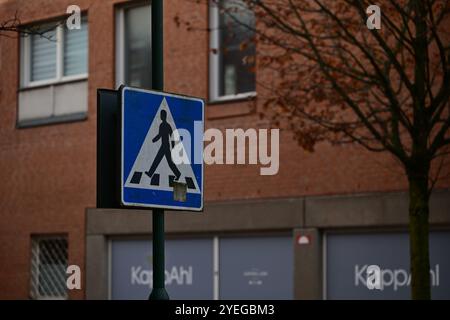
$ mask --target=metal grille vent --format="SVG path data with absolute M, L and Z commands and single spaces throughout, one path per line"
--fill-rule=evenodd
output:
M 33 299 L 67 299 L 66 272 L 68 260 L 68 244 L 67 237 L 61 236 L 55 237 L 35 237 L 32 239 L 31 266 L 31 290 L 30 294 Z

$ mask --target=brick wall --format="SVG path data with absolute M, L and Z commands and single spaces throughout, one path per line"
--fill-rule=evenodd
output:
M 114 5 L 123 1 L 109 0 L 77 0 L 76 4 L 84 10 L 88 9 L 89 27 L 89 111 L 87 120 L 68 124 L 59 124 L 23 129 L 16 129 L 17 103 L 17 93 L 19 85 L 19 40 L 0 37 L 0 258 L 0 298 L 27 298 L 29 292 L 30 262 L 30 234 L 68 233 L 69 239 L 69 264 L 79 264 L 84 272 L 85 234 L 85 208 L 95 206 L 96 148 L 96 88 L 114 88 Z M 387 155 L 375 155 L 355 146 L 333 147 L 326 144 L 319 145 L 315 153 L 307 153 L 298 147 L 287 132 L 281 132 L 280 169 L 277 176 L 259 176 L 259 166 L 233 165 L 206 166 L 205 189 L 207 201 L 256 198 L 293 197 L 297 196 L 389 191 L 406 189 L 406 183 L 399 166 Z M 165 78 L 167 91 L 207 98 L 208 84 L 208 35 L 206 31 L 189 32 L 176 26 L 172 18 L 175 14 L 192 10 L 193 2 L 179 0 L 166 2 L 165 35 Z M 43 20 L 63 15 L 66 9 L 73 1 L 59 0 L 33 1 L 3 0 L 0 4 L 0 21 L 7 19 L 17 10 L 24 23 Z M 207 106 L 207 127 L 224 128 L 248 128 L 258 124 L 258 119 L 251 111 L 248 101 Z M 207 26 L 207 7 L 199 6 L 195 11 L 202 26 Z M 85 293 L 81 290 L 71 292 L 71 298 L 83 298 Z M 450 186 L 448 181 L 439 187 Z

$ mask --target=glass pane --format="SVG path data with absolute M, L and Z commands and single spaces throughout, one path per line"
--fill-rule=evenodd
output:
M 149 5 L 130 8 L 125 10 L 125 84 L 138 87 L 151 88 L 151 21 L 151 9 Z
M 192 300 L 201 299 L 213 299 L 213 242 L 211 238 L 200 239 L 191 238 L 166 240 L 166 258 L 165 262 L 166 278 L 166 289 L 171 299 L 188 299 Z M 111 241 L 111 288 L 111 298 L 121 300 L 132 299 L 136 300 L 147 299 L 152 279 L 151 275 L 152 269 L 151 257 L 152 244 L 150 240 L 130 240 L 119 239 Z
M 83 17 L 81 23 L 81 29 L 76 29 L 70 30 L 64 27 L 64 76 L 72 75 L 83 74 L 87 73 L 88 41 L 88 25 L 86 17 Z
M 248 9 L 245 3 L 239 0 L 221 1 L 220 28 L 219 27 L 220 39 L 219 68 L 219 95 L 222 96 L 255 91 L 255 80 L 254 65 L 255 47 L 253 39 L 254 32 L 248 28 L 254 28 L 255 22 L 254 13 Z
M 220 295 L 220 299 L 253 299 L 257 300 L 268 299 L 293 299 L 293 277 L 294 273 L 293 266 L 293 250 L 291 237 L 267 237 L 231 238 L 225 237 L 220 239 L 219 245 Z
M 56 28 L 45 33 L 43 36 L 39 35 L 32 35 L 31 38 L 31 81 L 36 81 L 41 80 L 52 79 L 56 77 Z

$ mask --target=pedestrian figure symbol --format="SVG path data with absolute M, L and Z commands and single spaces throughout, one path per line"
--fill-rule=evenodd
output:
M 158 135 L 153 138 L 152 141 L 154 143 L 161 139 L 161 144 L 158 152 L 151 165 L 150 169 L 144 173 L 151 179 L 155 171 L 163 158 L 165 157 L 170 168 L 175 175 L 174 181 L 178 181 L 181 175 L 181 173 L 175 164 L 172 159 L 171 152 L 175 142 L 171 139 L 173 132 L 171 125 L 167 121 L 167 113 L 165 110 L 161 110 L 160 113 L 161 123 L 159 129 Z

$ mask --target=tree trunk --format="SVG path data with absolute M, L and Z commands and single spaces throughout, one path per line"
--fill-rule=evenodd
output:
M 411 284 L 411 297 L 415 300 L 427 300 L 431 299 L 430 282 L 429 243 L 429 202 L 428 179 L 428 170 L 423 171 L 427 166 L 420 168 L 422 172 L 408 172 L 409 188 L 409 228 L 410 250 Z

